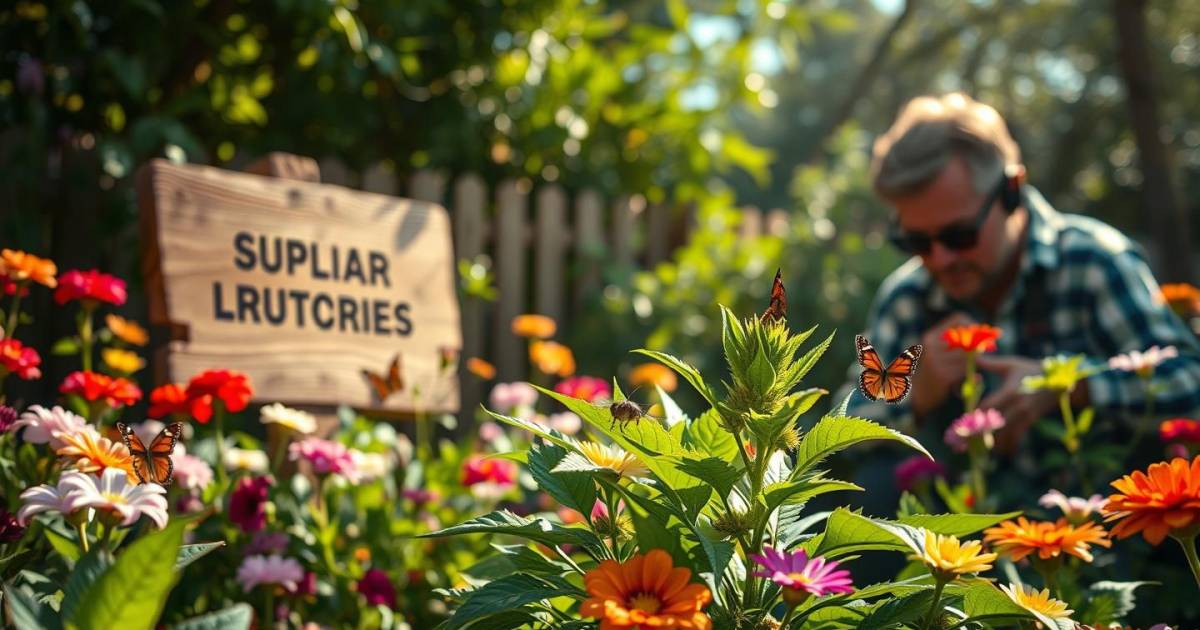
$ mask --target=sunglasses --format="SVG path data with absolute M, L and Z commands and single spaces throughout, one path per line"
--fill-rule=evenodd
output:
M 960 223 L 946 227 L 934 234 L 901 230 L 897 224 L 893 221 L 892 232 L 889 236 L 892 243 L 901 250 L 910 254 L 926 256 L 932 251 L 934 241 L 953 251 L 963 251 L 971 249 L 978 244 L 979 234 L 992 206 L 1004 190 L 1004 181 L 984 201 L 971 223 Z

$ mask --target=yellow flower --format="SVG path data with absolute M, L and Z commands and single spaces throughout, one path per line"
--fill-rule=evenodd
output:
M 260 410 L 260 419 L 263 424 L 275 424 L 292 431 L 305 435 L 314 433 L 318 428 L 315 416 L 310 413 L 284 406 L 278 402 L 264 407 Z
M 524 314 L 514 318 L 511 325 L 513 333 L 518 336 L 531 338 L 544 339 L 552 337 L 556 331 L 556 322 L 551 318 L 543 315 L 531 314 Z
M 136 352 L 118 348 L 106 348 L 101 351 L 101 356 L 105 364 L 110 368 L 117 372 L 127 375 L 133 374 L 145 367 L 145 362 Z
M 114 314 L 108 314 L 105 318 L 106 325 L 108 329 L 116 338 L 132 345 L 141 346 L 145 346 L 149 340 L 149 336 L 147 332 L 144 328 L 134 321 L 126 319 Z
M 57 435 L 65 445 L 56 451 L 59 456 L 74 460 L 73 467 L 82 472 L 100 474 L 108 467 L 124 470 L 131 481 L 135 480 L 131 455 L 126 446 L 120 442 L 114 442 L 101 436 L 89 427 L 86 429 L 72 434 L 62 433 Z
M 608 446 L 595 442 L 584 442 L 579 445 L 579 449 L 583 454 L 593 465 L 611 470 L 621 476 L 645 476 L 649 470 L 633 455 L 614 445 Z
M 1033 376 L 1025 377 L 1022 381 L 1022 388 L 1027 391 L 1048 390 L 1060 393 L 1072 391 L 1078 382 L 1092 375 L 1093 370 L 1082 368 L 1081 364 L 1084 358 L 1081 354 L 1072 357 L 1062 356 L 1048 357 L 1043 360 L 1043 374 L 1039 376 Z
M 994 553 L 982 553 L 982 544 L 979 540 L 961 543 L 957 537 L 941 535 L 925 530 L 924 551 L 911 557 L 924 563 L 939 580 L 951 580 L 963 574 L 978 573 L 989 570 L 998 556 Z
M 629 376 L 630 383 L 636 386 L 652 386 L 657 385 L 667 392 L 674 392 L 678 384 L 676 373 L 660 363 L 644 363 L 634 367 Z
M 1000 587 L 1016 604 L 1033 613 L 1039 614 L 1054 620 L 1069 620 L 1069 616 L 1075 611 L 1068 609 L 1066 603 L 1050 596 L 1049 588 L 1039 592 L 1036 588 L 1014 583 L 1010 585 L 1001 585 Z

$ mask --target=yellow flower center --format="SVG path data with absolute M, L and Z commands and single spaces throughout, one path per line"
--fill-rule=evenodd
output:
M 653 595 L 644 593 L 636 596 L 630 601 L 630 607 L 635 610 L 639 610 L 649 614 L 653 614 L 657 613 L 661 606 L 659 599 Z
M 794 582 L 801 584 L 807 584 L 811 583 L 811 579 L 806 575 L 799 573 L 793 572 L 787 574 L 787 577 Z
M 105 492 L 101 494 L 104 499 L 114 504 L 123 504 L 127 503 L 125 497 L 120 494 L 113 493 L 109 492 Z

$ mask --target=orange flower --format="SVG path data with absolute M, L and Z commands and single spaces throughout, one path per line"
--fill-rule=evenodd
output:
M 626 628 L 675 628 L 691 630 L 711 630 L 712 620 L 701 610 L 713 600 L 709 590 L 705 585 L 689 583 L 691 571 L 684 567 L 674 567 L 670 556 L 662 549 L 655 549 L 644 555 L 638 554 L 620 564 L 612 560 L 606 560 L 585 575 L 584 582 L 590 597 L 581 605 L 580 616 L 596 618 L 600 621 L 600 630 L 614 630 Z
M 568 347 L 553 341 L 535 341 L 530 344 L 529 353 L 530 360 L 538 370 L 545 374 L 566 377 L 571 375 L 575 372 L 576 366 L 573 354 Z
M 985 324 L 973 324 L 969 325 L 952 327 L 943 332 L 942 337 L 949 349 L 957 349 L 972 352 L 988 352 L 996 350 L 996 339 L 1001 336 L 1002 331 L 998 328 Z
M 484 380 L 490 380 L 496 377 L 496 369 L 492 364 L 481 358 L 477 357 L 467 358 L 466 365 L 468 371 L 478 377 Z
M 556 331 L 556 322 L 551 318 L 543 315 L 531 314 L 526 314 L 515 317 L 512 321 L 512 331 L 515 335 L 528 338 L 547 339 L 553 336 Z
M 1112 546 L 1102 526 L 1092 522 L 1086 522 L 1078 526 L 1071 525 L 1064 517 L 1055 522 L 1032 522 L 1020 516 L 1016 521 L 1010 520 L 986 530 L 984 540 L 993 544 L 994 548 L 1017 561 L 1036 552 L 1038 559 L 1047 560 L 1059 557 L 1064 553 L 1075 556 L 1090 563 L 1094 558 L 1089 550 L 1091 544 L 1107 547 Z
M 1103 510 L 1109 521 L 1120 521 L 1111 529 L 1111 535 L 1121 539 L 1140 533 L 1152 545 L 1160 544 L 1168 534 L 1192 535 L 1200 525 L 1200 455 L 1190 462 L 1184 458 L 1175 458 L 1170 463 L 1162 462 L 1151 464 L 1146 472 L 1136 471 L 1110 483 L 1118 492 L 1111 495 Z
M 135 477 L 133 471 L 131 454 L 125 445 L 100 436 L 89 428 L 75 433 L 62 433 L 58 436 L 65 445 L 56 451 L 59 456 L 74 460 L 74 468 L 82 472 L 100 474 L 108 467 L 124 470 L 132 481 Z
M 650 386 L 657 385 L 667 392 L 674 392 L 678 384 L 676 373 L 660 363 L 643 363 L 634 367 L 630 373 L 629 380 L 635 386 Z
M 54 262 L 22 251 L 3 249 L 0 253 L 0 273 L 17 282 L 31 280 L 50 288 L 55 288 L 57 284 L 56 276 L 57 270 Z
M 148 343 L 149 339 L 148 333 L 145 329 L 135 322 L 113 314 L 108 314 L 105 318 L 107 327 L 114 337 L 133 345 L 140 346 L 144 346 Z
M 1181 316 L 1188 316 L 1200 313 L 1200 288 L 1186 283 L 1177 283 L 1175 284 L 1165 284 L 1160 287 L 1160 300 Z

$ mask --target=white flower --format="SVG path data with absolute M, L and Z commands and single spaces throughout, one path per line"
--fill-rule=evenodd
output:
M 298 584 L 304 577 L 304 570 L 296 560 L 275 555 L 267 556 L 253 555 L 245 558 L 237 573 L 236 578 L 242 585 L 244 591 L 248 592 L 260 584 L 277 584 L 283 586 L 289 591 L 294 591 L 298 588 Z
M 23 503 L 17 514 L 19 522 L 26 526 L 34 515 L 45 512 L 57 512 L 66 515 L 76 511 L 77 507 L 70 502 L 69 495 L 72 487 L 63 483 L 74 476 L 87 476 L 82 473 L 71 471 L 67 471 L 61 477 L 56 487 L 44 484 L 28 488 L 19 495 Z
M 1110 368 L 1123 371 L 1136 373 L 1140 376 L 1147 377 L 1151 375 L 1155 367 L 1168 359 L 1178 357 L 1178 352 L 1174 346 L 1168 346 L 1164 348 L 1154 346 L 1143 352 L 1133 351 L 1110 358 L 1108 364 Z
M 224 467 L 229 470 L 237 470 L 257 473 L 267 471 L 269 464 L 268 455 L 263 451 L 250 449 L 250 450 L 231 447 L 224 450 Z
M 1099 494 L 1094 494 L 1086 499 L 1081 497 L 1068 497 L 1056 489 L 1052 489 L 1039 499 L 1039 504 L 1048 508 L 1058 507 L 1071 522 L 1081 522 L 1094 513 L 1099 513 L 1108 501 Z
M 295 432 L 306 435 L 314 433 L 317 428 L 317 421 L 313 414 L 285 406 L 279 403 L 275 403 L 263 407 L 260 411 L 260 419 L 263 424 L 276 424 Z
M 398 457 L 398 461 L 402 466 L 406 466 L 412 462 L 414 454 L 414 446 L 411 440 L 404 434 L 400 432 L 396 437 L 393 447 Z
M 125 471 L 112 467 L 104 469 L 99 478 L 89 474 L 72 475 L 59 483 L 68 487 L 67 502 L 73 511 L 85 507 L 111 512 L 119 517 L 122 526 L 131 526 L 143 515 L 149 517 L 160 529 L 166 526 L 167 512 L 166 489 L 158 484 L 131 484 Z
M 389 474 L 393 466 L 391 458 L 387 454 L 362 452 L 354 449 L 350 449 L 350 454 L 361 481 L 370 481 L 384 477 Z
M 59 436 L 64 434 L 68 435 L 86 431 L 96 432 L 85 419 L 69 411 L 57 406 L 49 410 L 39 405 L 33 405 L 27 409 L 13 425 L 10 430 L 14 432 L 24 427 L 23 441 L 36 444 L 49 443 L 52 450 L 56 451 L 66 445 Z

